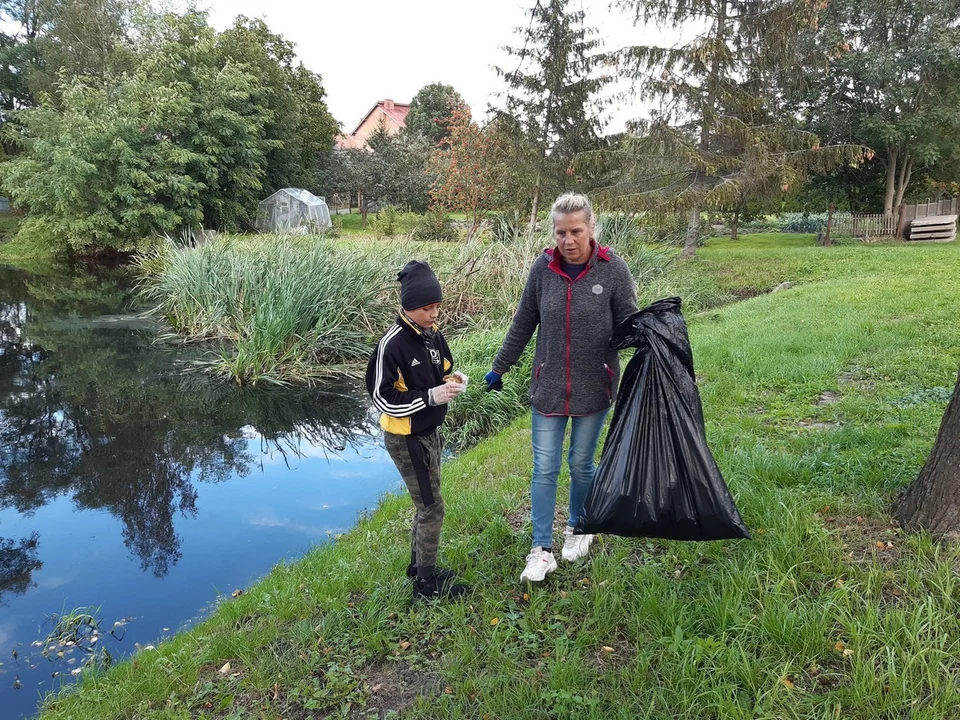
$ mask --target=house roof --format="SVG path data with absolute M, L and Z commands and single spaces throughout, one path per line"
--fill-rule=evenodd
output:
M 405 119 L 410 109 L 410 104 L 393 103 L 393 110 L 388 110 L 386 106 L 387 100 L 382 101 L 378 101 L 365 115 L 352 132 L 351 135 L 355 134 L 368 118 L 379 108 L 386 115 L 402 127 L 405 127 Z

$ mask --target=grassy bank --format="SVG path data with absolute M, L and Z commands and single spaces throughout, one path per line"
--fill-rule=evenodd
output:
M 410 583 L 403 577 L 410 507 L 407 498 L 391 497 L 345 537 L 275 571 L 194 629 L 82 683 L 76 691 L 46 705 L 44 720 L 75 718 L 270 718 L 346 717 L 477 718 L 954 718 L 960 705 L 960 551 L 920 535 L 903 535 L 884 512 L 893 491 L 914 478 L 932 442 L 960 361 L 960 305 L 955 292 L 960 246 L 819 248 L 754 248 L 738 261 L 719 241 L 704 250 L 694 267 L 764 287 L 781 277 L 798 283 L 793 289 L 692 316 L 691 330 L 711 445 L 755 538 L 750 541 L 702 544 L 601 538 L 588 562 L 562 566 L 542 587 L 527 588 L 516 581 L 528 546 L 529 423 L 525 418 L 446 465 L 447 513 L 441 557 L 476 587 L 468 603 L 410 607 Z M 850 252 L 850 268 L 836 272 L 831 265 Z

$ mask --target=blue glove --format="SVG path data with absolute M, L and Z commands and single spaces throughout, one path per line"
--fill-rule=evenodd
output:
M 502 375 L 492 370 L 483 377 L 487 385 L 487 391 L 501 391 L 503 387 Z

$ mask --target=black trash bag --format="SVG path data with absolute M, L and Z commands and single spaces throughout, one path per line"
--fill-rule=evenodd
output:
M 619 324 L 609 344 L 615 349 L 638 348 L 624 371 L 614 412 L 593 486 L 585 501 L 584 510 L 574 531 L 578 534 L 606 533 L 629 537 L 650 537 L 683 540 L 712 540 L 750 537 L 706 442 L 702 406 L 695 380 L 692 353 L 678 297 L 659 300 Z

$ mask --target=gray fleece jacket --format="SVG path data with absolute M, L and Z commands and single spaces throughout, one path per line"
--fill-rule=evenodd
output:
M 493 370 L 503 375 L 517 362 L 536 329 L 537 339 L 529 397 L 534 408 L 544 415 L 585 415 L 598 412 L 610 406 L 616 393 L 619 376 L 618 352 L 609 347 L 608 342 L 616 325 L 637 311 L 635 282 L 625 262 L 606 247 L 593 243 L 593 252 L 586 267 L 576 280 L 572 280 L 561 270 L 559 250 L 548 249 L 534 262 L 517 310 L 502 346 L 493 363 Z

